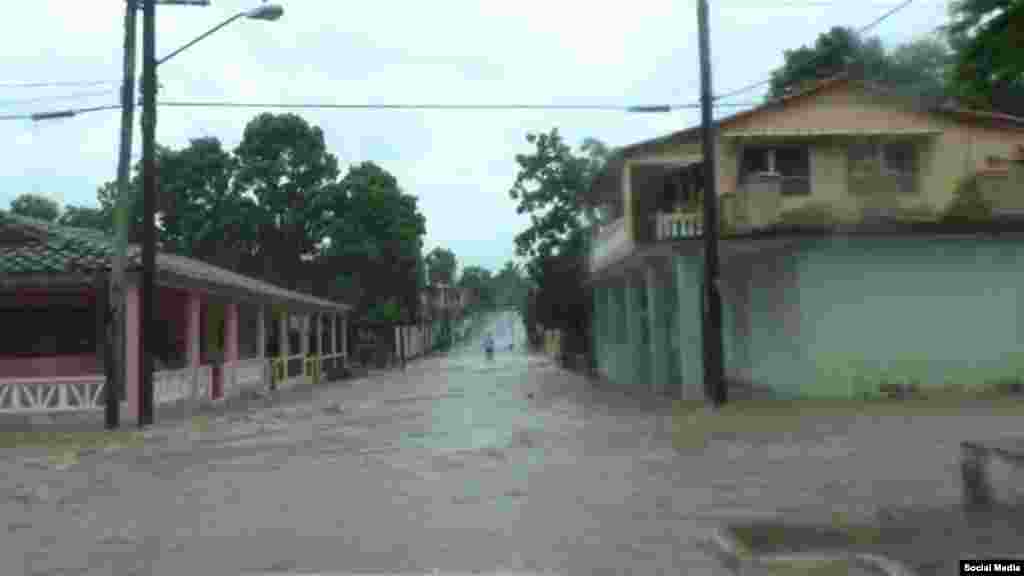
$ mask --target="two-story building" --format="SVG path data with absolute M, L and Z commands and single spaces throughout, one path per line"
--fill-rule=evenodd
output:
M 713 146 L 722 229 L 720 290 L 724 305 L 726 370 L 729 381 L 765 386 L 782 395 L 832 396 L 870 393 L 886 382 L 981 385 L 1024 376 L 1024 228 L 1011 217 L 1024 211 L 1024 119 L 989 112 L 923 105 L 851 76 L 837 76 L 788 97 L 716 121 Z M 684 398 L 702 397 L 702 314 L 703 154 L 699 126 L 618 149 L 597 180 L 588 198 L 606 217 L 591 239 L 588 262 L 595 298 L 594 347 L 599 373 L 616 382 Z M 973 176 L 1002 223 L 956 231 L 938 221 L 960 184 Z

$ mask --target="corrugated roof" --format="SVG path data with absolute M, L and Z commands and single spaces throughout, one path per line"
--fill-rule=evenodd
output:
M 37 275 L 87 273 L 109 269 L 114 253 L 114 243 L 111 237 L 99 231 L 64 226 L 0 211 L 0 275 Z M 258 279 L 249 277 L 194 259 L 167 253 L 158 253 L 156 257 L 157 269 L 175 276 L 235 289 L 276 300 L 339 310 L 351 310 L 351 306 L 279 287 Z M 126 267 L 132 269 L 141 267 L 141 251 L 139 245 L 129 245 Z

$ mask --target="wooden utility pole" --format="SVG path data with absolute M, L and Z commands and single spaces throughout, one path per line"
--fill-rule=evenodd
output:
M 155 288 L 155 237 L 156 169 L 155 163 L 156 91 L 155 20 L 156 0 L 143 0 L 143 105 L 142 126 L 143 148 L 143 215 L 142 248 L 141 309 L 141 328 L 139 332 L 139 349 L 141 354 L 139 381 L 140 386 L 138 414 L 138 425 L 142 428 L 153 423 L 154 416 L 153 363 L 153 351 L 155 340 L 154 320 Z
M 703 295 L 703 354 L 705 389 L 714 406 L 719 407 L 727 401 L 727 392 L 724 374 L 722 331 L 722 309 L 719 279 L 719 235 L 717 181 L 715 146 L 715 134 L 712 111 L 712 82 L 707 0 L 697 0 L 698 16 L 701 88 L 702 139 L 704 178 L 703 212 L 704 216 L 704 252 L 705 258 Z

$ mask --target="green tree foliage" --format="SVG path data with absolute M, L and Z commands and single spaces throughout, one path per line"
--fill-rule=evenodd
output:
M 585 350 L 588 330 L 590 294 L 585 285 L 586 270 L 585 266 L 588 213 L 583 200 L 593 181 L 606 161 L 610 150 L 602 143 L 592 139 L 585 140 L 577 154 L 564 142 L 556 127 L 547 133 L 529 133 L 525 139 L 535 147 L 533 153 L 516 155 L 519 171 L 509 195 L 518 202 L 517 213 L 530 215 L 531 225 L 515 238 L 517 255 L 529 258 L 526 267 L 530 283 L 536 288 L 523 304 L 523 314 L 532 335 L 538 323 L 567 330 L 566 344 L 569 349 Z
M 951 21 L 946 28 L 950 43 L 956 54 L 955 65 L 951 79 L 956 95 L 967 103 L 982 107 L 990 107 L 1012 114 L 1024 115 L 1024 0 L 957 0 L 950 4 Z
M 237 162 L 216 138 L 192 139 L 188 146 L 180 150 L 162 149 L 159 159 L 162 237 L 165 249 L 236 270 L 253 267 L 251 261 L 259 252 L 256 222 L 257 206 L 252 199 L 243 195 L 238 187 L 231 186 Z
M 772 73 L 769 95 L 770 99 L 779 98 L 791 90 L 798 91 L 805 84 L 833 76 L 848 69 L 851 64 L 858 63 L 869 77 L 877 77 L 886 66 L 885 52 L 879 39 L 875 38 L 863 41 L 852 28 L 837 26 L 819 36 L 814 45 L 784 51 L 784 66 Z
M 947 93 L 947 81 L 952 59 L 952 52 L 941 37 L 928 36 L 897 47 L 888 53 L 877 37 L 861 39 L 852 28 L 835 27 L 818 37 L 814 45 L 784 51 L 784 66 L 772 73 L 768 99 L 775 99 L 792 91 L 798 91 L 809 84 L 848 71 L 855 71 L 867 79 L 886 86 L 897 92 L 933 103 L 941 100 Z
M 277 115 L 266 113 L 253 118 L 245 128 L 241 142 L 234 152 L 238 167 L 234 180 L 237 194 L 253 199 L 255 209 L 245 216 L 252 217 L 248 224 L 257 230 L 263 276 L 291 288 L 300 288 L 304 277 L 303 256 L 314 256 L 320 239 L 314 234 L 322 224 L 318 196 L 337 181 L 339 170 L 336 157 L 328 152 L 322 130 L 294 114 Z
M 351 167 L 345 177 L 337 185 L 327 186 L 318 197 L 314 207 L 318 215 L 317 236 L 324 239 L 318 247 L 318 256 L 315 262 L 321 291 L 357 304 L 357 313 L 374 322 L 409 322 L 416 319 L 419 291 L 423 285 L 421 253 L 425 231 L 425 219 L 419 211 L 417 197 L 402 192 L 395 177 L 371 161 Z
M 10 207 L 10 211 L 15 214 L 47 221 L 48 222 L 53 222 L 57 220 L 59 213 L 59 206 L 57 202 L 44 196 L 33 194 L 22 194 L 11 201 Z
M 466 266 L 462 271 L 458 282 L 458 286 L 469 291 L 472 296 L 472 300 L 474 307 L 480 310 L 486 310 L 493 309 L 496 303 L 495 298 L 495 284 L 490 270 L 477 266 Z
M 428 253 L 425 259 L 428 279 L 431 284 L 444 284 L 453 285 L 455 280 L 457 267 L 457 260 L 455 255 L 451 250 L 439 247 Z
M 57 222 L 62 225 L 66 226 L 92 229 L 107 232 L 109 232 L 111 223 L 109 215 L 105 213 L 101 208 L 69 205 L 64 210 L 58 218 Z

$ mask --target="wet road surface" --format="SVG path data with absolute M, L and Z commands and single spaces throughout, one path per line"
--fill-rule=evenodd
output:
M 699 481 L 683 489 L 677 481 L 685 471 L 669 445 L 664 407 L 641 401 L 611 402 L 592 393 L 583 378 L 557 370 L 546 359 L 522 353 L 523 330 L 505 313 L 486 328 L 494 334 L 498 350 L 493 361 L 486 361 L 479 339 L 448 356 L 415 361 L 404 371 L 381 373 L 349 384 L 318 387 L 308 400 L 221 417 L 196 436 L 185 427 L 154 433 L 145 446 L 90 456 L 68 471 L 42 470 L 2 463 L 8 473 L 0 516 L 8 526 L 0 542 L 1 574 L 232 574 L 267 571 L 339 573 L 509 571 L 574 574 L 726 574 L 700 544 L 720 520 L 710 513 L 712 489 Z M 517 351 L 506 350 L 517 339 Z

